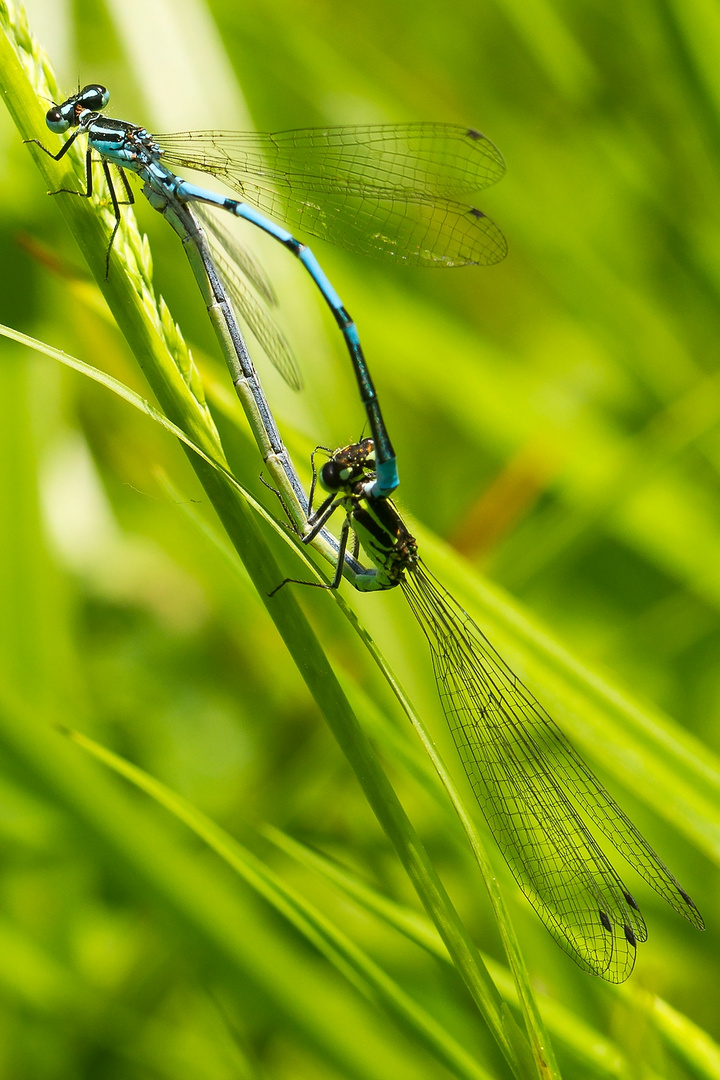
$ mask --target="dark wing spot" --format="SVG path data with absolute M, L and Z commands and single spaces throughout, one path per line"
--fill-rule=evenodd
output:
M 608 932 L 612 932 L 612 928 L 610 920 L 607 914 L 601 910 L 599 913 L 601 922 L 603 926 Z
M 467 133 L 467 137 L 473 140 L 478 140 L 483 138 L 482 134 L 478 131 L 474 129 L 468 129 Z
M 638 911 L 640 910 L 637 903 L 633 897 L 628 891 L 624 893 L 625 898 L 628 903 L 634 910 Z
M 625 936 L 630 945 L 635 948 L 637 944 L 637 940 L 635 935 L 633 931 L 629 926 L 625 925 L 624 930 Z
M 679 889 L 680 894 L 684 901 L 692 908 L 696 910 L 696 906 L 688 894 L 681 889 Z
M 482 211 L 476 208 L 472 207 L 469 211 L 470 215 L 478 219 L 482 218 L 486 216 Z

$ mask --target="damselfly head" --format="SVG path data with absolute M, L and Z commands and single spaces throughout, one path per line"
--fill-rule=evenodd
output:
M 319 479 L 322 486 L 327 492 L 338 492 L 355 484 L 359 481 L 368 479 L 369 475 L 373 473 L 375 468 L 375 460 L 373 440 L 369 438 L 357 443 L 353 444 L 335 451 L 329 460 L 320 468 Z
M 98 84 L 89 84 L 67 99 L 59 105 L 55 105 L 46 113 L 46 124 L 51 131 L 61 134 L 67 131 L 69 127 L 78 125 L 83 114 L 100 112 L 106 106 L 109 100 L 109 91 L 104 87 Z

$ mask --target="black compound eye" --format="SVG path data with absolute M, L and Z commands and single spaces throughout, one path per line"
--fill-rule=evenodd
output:
M 324 489 L 330 492 L 338 490 L 342 485 L 342 471 L 337 462 L 330 460 L 323 465 L 320 471 L 320 481 Z
M 65 116 L 61 107 L 56 106 L 47 112 L 46 117 L 46 124 L 51 131 L 62 134 L 70 127 L 70 120 Z
M 99 84 L 89 84 L 83 88 L 77 96 L 77 101 L 85 108 L 94 112 L 99 111 L 105 107 L 109 100 L 109 91 L 103 86 Z

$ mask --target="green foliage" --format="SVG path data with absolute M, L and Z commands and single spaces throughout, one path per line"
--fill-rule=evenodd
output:
M 642 2 L 622 8 L 557 3 L 335 5 L 301 0 L 172 4 L 79 4 L 64 33 L 34 25 L 64 83 L 59 88 L 20 22 L 9 20 L 33 84 L 58 97 L 91 80 L 110 86 L 110 113 L 161 130 L 427 119 L 468 122 L 496 140 L 508 160 L 508 177 L 479 202 L 508 235 L 509 259 L 491 270 L 397 271 L 313 245 L 359 325 L 401 464 L 400 505 L 416 522 L 424 557 L 561 724 L 693 896 L 709 925 L 701 938 L 620 865 L 651 929 L 629 984 L 611 988 L 575 970 L 534 916 L 489 842 L 496 880 L 490 902 L 468 841 L 400 707 L 351 620 L 359 618 L 435 738 L 463 795 L 466 787 L 443 722 L 425 646 L 399 596 L 345 596 L 355 615 L 316 590 L 283 590 L 269 607 L 265 594 L 287 573 L 310 576 L 297 553 L 208 459 L 230 468 L 244 490 L 277 513 L 176 237 L 140 198 L 136 210 L 149 247 L 128 212 L 104 281 L 108 209 L 43 190 L 77 183 L 82 157 L 34 159 L 3 110 L 0 321 L 68 351 L 158 404 L 205 458 L 102 386 L 4 338 L 0 343 L 0 636 L 0 1075 L 19 1078 L 508 1076 L 533 1074 L 522 1024 L 527 1016 L 536 1057 L 553 1066 L 520 966 L 523 1015 L 502 947 L 517 941 L 564 1076 L 720 1076 L 716 916 L 720 830 L 718 762 L 720 551 L 718 338 L 719 21 L 710 0 Z M 287 444 L 302 469 L 314 444 L 339 445 L 361 434 L 362 411 L 336 332 L 293 260 L 245 230 L 280 292 L 279 318 L 302 367 L 306 391 L 293 396 L 267 367 L 261 372 Z M 22 132 L 56 145 L 42 120 L 46 105 L 23 91 L 24 76 L 3 53 L 3 96 Z M 484 982 L 480 948 L 499 994 Z M 96 279 L 80 268 L 74 236 Z

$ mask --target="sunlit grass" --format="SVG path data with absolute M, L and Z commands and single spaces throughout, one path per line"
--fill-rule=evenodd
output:
M 426 561 L 471 612 L 604 778 L 706 914 L 709 931 L 700 939 L 621 868 L 646 913 L 651 933 L 627 988 L 608 988 L 576 971 L 545 933 L 490 850 L 565 1076 L 618 1075 L 641 1059 L 658 1075 L 717 1075 L 716 936 L 718 636 L 717 264 L 717 90 L 711 61 L 718 31 L 710 4 L 643 6 L 612 14 L 589 7 L 456 5 L 452 16 L 399 3 L 343 9 L 268 0 L 254 10 L 214 4 L 219 40 L 209 39 L 210 12 L 183 6 L 165 40 L 153 30 L 154 9 L 85 12 L 65 79 L 108 83 L 114 113 L 157 128 L 229 126 L 226 79 L 234 66 L 258 127 L 416 118 L 471 122 L 496 140 L 508 160 L 508 178 L 481 203 L 509 235 L 509 260 L 491 271 L 395 273 L 324 250 L 320 254 L 360 326 L 401 461 L 401 505 L 414 518 Z M 2 344 L 2 385 L 2 769 L 0 832 L 5 844 L 1 920 L 2 1070 L 16 1076 L 447 1076 L 422 1040 L 356 991 L 319 951 L 234 881 L 147 800 L 115 785 L 45 725 L 58 723 L 86 732 L 217 822 L 382 970 L 480 1069 L 510 1074 L 459 979 L 448 974 L 415 896 L 255 591 L 242 574 L 210 503 L 214 494 L 230 534 L 242 515 L 219 476 L 208 496 L 166 433 L 78 375 L 63 376 L 48 359 Z M 28 151 L 4 117 L 2 321 L 70 351 L 141 391 L 275 512 L 257 477 L 260 463 L 227 388 L 194 286 L 169 230 L 140 204 L 155 263 L 128 219 L 108 283 L 101 282 L 107 219 L 80 200 L 47 199 Z M 504 996 L 511 997 L 490 906 L 466 843 L 374 662 L 328 597 L 298 597 L 331 661 L 320 682 L 338 676 Z M 361 416 L 349 371 L 311 292 L 288 262 L 263 248 L 281 292 L 281 311 L 310 389 L 296 400 L 268 373 L 270 396 L 298 465 L 315 443 L 340 444 L 360 433 Z M 424 646 L 397 597 L 349 598 L 438 741 L 458 784 L 464 784 L 445 731 Z M 53 274 L 15 243 L 20 229 L 53 251 L 61 269 L 78 257 L 59 215 L 65 212 L 133 350 L 117 334 L 94 284 Z M 265 592 L 295 565 L 291 548 L 249 517 L 250 557 Z M 337 859 L 352 902 L 323 881 L 322 862 L 294 861 L 308 846 Z M 183 338 L 192 342 L 205 389 L 177 372 L 190 369 Z M 301 843 L 277 847 L 260 839 L 266 822 Z M 28 101 L 26 119 L 43 139 L 45 103 Z M 496 518 L 476 547 L 475 503 Z M 490 584 L 442 542 L 457 537 Z M 152 272 L 170 307 L 156 306 L 145 286 Z M 294 622 L 300 667 L 304 666 L 307 623 Z

